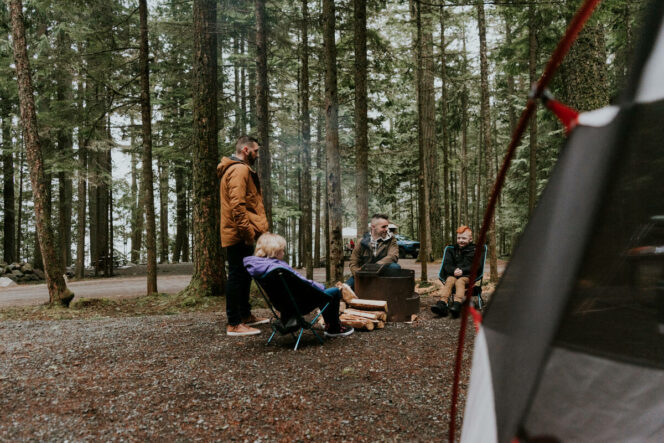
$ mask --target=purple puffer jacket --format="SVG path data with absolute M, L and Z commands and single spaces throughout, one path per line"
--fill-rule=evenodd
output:
M 320 283 L 304 278 L 289 265 L 285 262 L 274 258 L 252 256 L 248 256 L 243 259 L 244 265 L 248 273 L 253 277 L 259 277 L 277 268 L 283 268 L 288 270 L 313 286 L 321 290 L 325 290 L 325 287 Z

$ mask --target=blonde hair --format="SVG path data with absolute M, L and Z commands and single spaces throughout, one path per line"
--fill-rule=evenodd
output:
M 258 238 L 254 254 L 255 256 L 262 257 L 275 258 L 279 251 L 285 250 L 286 246 L 286 241 L 281 235 L 270 233 L 264 233 Z

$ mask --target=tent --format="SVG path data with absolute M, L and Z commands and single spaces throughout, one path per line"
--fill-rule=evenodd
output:
M 475 341 L 470 384 L 464 415 L 462 442 L 509 442 L 516 438 L 526 441 L 664 441 L 664 1 L 654 1 L 645 19 L 644 34 L 634 60 L 631 79 L 617 105 L 579 115 L 578 124 L 571 134 L 550 180 L 491 301 Z

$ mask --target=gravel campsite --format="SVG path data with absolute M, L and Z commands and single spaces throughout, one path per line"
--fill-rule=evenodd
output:
M 291 337 L 284 337 L 266 347 L 269 325 L 263 325 L 261 335 L 239 339 L 224 335 L 225 315 L 215 312 L 184 312 L 171 315 L 108 316 L 63 320 L 7 320 L 0 322 L 0 410 L 0 441 L 143 441 L 147 440 L 294 441 L 384 440 L 427 441 L 446 439 L 459 320 L 433 318 L 429 308 L 435 297 L 428 295 L 422 297 L 421 315 L 413 323 L 389 323 L 382 331 L 358 332 L 348 337 L 328 339 L 321 346 L 309 332 L 299 350 L 293 351 Z M 464 360 L 460 400 L 462 408 L 470 363 L 473 333 L 469 333 Z M 268 315 L 266 309 L 256 311 Z

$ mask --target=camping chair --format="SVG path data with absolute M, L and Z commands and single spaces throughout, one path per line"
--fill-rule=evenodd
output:
M 282 335 L 291 334 L 295 339 L 295 332 L 299 330 L 294 349 L 297 350 L 305 329 L 310 330 L 322 344 L 323 340 L 312 327 L 328 306 L 331 300 L 331 296 L 306 282 L 289 270 L 282 268 L 277 268 L 261 276 L 254 278 L 260 292 L 271 310 L 274 317 L 271 323 L 272 333 L 267 342 L 268 345 L 278 331 Z M 303 316 L 322 305 L 320 312 L 310 321 L 306 320 Z
M 477 276 L 475 279 L 475 283 L 472 296 L 475 297 L 474 302 L 478 310 L 481 311 L 485 308 L 486 302 L 482 296 L 482 292 L 481 283 L 482 285 L 484 267 L 487 253 L 487 246 L 484 244 L 482 258 L 481 258 Z M 444 284 L 446 279 L 443 274 L 443 266 L 447 254 L 452 254 L 453 246 L 449 245 L 445 247 L 440 269 L 438 275 L 439 280 Z M 455 287 L 452 287 L 452 296 L 455 292 Z

